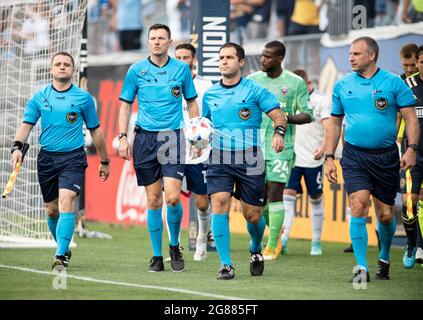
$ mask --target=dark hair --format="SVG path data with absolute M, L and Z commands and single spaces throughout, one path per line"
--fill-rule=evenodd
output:
M 281 42 L 276 40 L 275 41 L 271 41 L 265 44 L 265 48 L 269 48 L 274 49 L 276 54 L 284 59 L 286 51 L 285 45 Z
M 306 82 L 309 80 L 308 77 L 308 76 L 305 70 L 301 69 L 297 69 L 293 71 L 293 73 L 298 75 L 299 76 Z
M 373 38 L 365 36 L 361 37 L 360 37 L 352 41 L 352 43 L 356 43 L 357 42 L 362 41 L 366 42 L 368 49 L 369 52 L 373 51 L 375 54 L 375 61 L 376 63 L 378 58 L 379 52 L 379 48 L 377 43 Z
M 415 56 L 418 61 L 419 57 L 419 56 L 423 54 L 423 46 L 422 44 L 419 48 L 418 46 Z
M 400 56 L 406 59 L 409 59 L 413 57 L 416 53 L 418 48 L 416 44 L 412 43 L 411 43 L 404 45 L 400 50 Z
M 149 29 L 148 34 L 149 36 L 150 31 L 153 30 L 163 29 L 166 30 L 166 31 L 168 35 L 169 39 L 171 39 L 171 33 L 170 29 L 167 25 L 163 24 L 156 24 L 152 25 Z
M 61 52 L 56 53 L 52 56 L 51 61 L 51 66 L 53 63 L 53 61 L 55 57 L 60 55 L 62 56 L 66 56 L 70 58 L 72 63 L 72 66 L 75 67 L 74 59 L 73 58 L 68 52 L 63 51 Z
M 185 49 L 191 51 L 193 57 L 195 57 L 196 53 L 196 49 L 195 48 L 192 44 L 188 43 L 182 43 L 178 44 L 175 48 L 175 51 L 182 49 Z
M 224 48 L 228 48 L 232 47 L 236 49 L 236 54 L 239 60 L 245 60 L 245 50 L 238 44 L 231 42 L 227 42 L 229 43 L 226 43 L 220 47 L 219 52 Z

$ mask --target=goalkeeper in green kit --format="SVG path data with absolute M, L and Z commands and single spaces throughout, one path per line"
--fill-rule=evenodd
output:
M 291 169 L 294 165 L 295 161 L 294 145 L 295 129 L 294 124 L 303 124 L 311 122 L 313 111 L 306 105 L 309 99 L 309 95 L 306 84 L 302 78 L 291 72 L 283 69 L 281 65 L 285 55 L 286 50 L 284 44 L 278 41 L 271 41 L 266 44 L 262 52 L 261 61 L 261 70 L 250 75 L 249 78 L 257 82 L 274 94 L 280 103 L 281 108 L 288 120 L 288 127 L 284 137 L 285 147 L 281 153 L 275 153 L 271 147 L 271 141 L 274 131 L 271 119 L 267 117 L 263 117 L 261 128 L 263 131 L 264 142 L 263 142 L 265 162 L 267 204 L 263 209 L 263 213 L 270 232 L 267 245 L 263 252 L 263 258 L 266 260 L 273 260 L 277 258 L 282 251 L 282 245 L 279 237 L 281 232 L 284 219 L 283 191 L 289 179 Z

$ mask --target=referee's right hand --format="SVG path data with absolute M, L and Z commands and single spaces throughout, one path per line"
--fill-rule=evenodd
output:
M 120 157 L 129 161 L 131 157 L 132 153 L 131 147 L 126 138 L 127 137 L 124 137 L 119 140 L 119 155 Z
M 21 151 L 19 150 L 14 150 L 14 152 L 12 154 L 12 158 L 13 168 L 16 168 L 16 164 L 19 162 L 20 163 L 22 163 L 22 159 L 23 155 Z
M 325 162 L 324 171 L 328 181 L 331 183 L 337 183 L 337 169 L 334 162 L 335 161 L 331 158 L 329 158 L 325 160 Z

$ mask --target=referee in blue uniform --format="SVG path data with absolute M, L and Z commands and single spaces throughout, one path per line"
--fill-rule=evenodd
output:
M 183 211 L 180 199 L 181 185 L 184 174 L 185 150 L 185 139 L 182 131 L 184 124 L 183 118 L 182 97 L 186 100 L 190 118 L 198 116 L 198 106 L 195 100 L 197 96 L 190 70 L 187 64 L 168 55 L 168 50 L 172 41 L 170 29 L 166 25 L 156 24 L 150 27 L 148 34 L 148 44 L 151 54 L 148 58 L 131 65 L 125 77 L 123 86 L 120 96 L 122 102 L 119 118 L 119 156 L 129 161 L 133 153 L 134 164 L 138 185 L 145 187 L 148 205 L 147 216 L 147 224 L 153 249 L 153 256 L 150 261 L 149 272 L 158 272 L 164 270 L 162 247 L 163 222 L 162 217 L 162 179 L 165 195 L 168 229 L 170 234 L 169 253 L 171 260 L 171 269 L 175 272 L 180 272 L 184 270 L 184 261 L 179 246 L 179 235 Z M 137 95 L 138 99 L 138 116 L 136 122 L 133 150 L 126 139 L 128 123 L 130 116 L 131 106 Z
M 286 119 L 280 109 L 279 103 L 273 94 L 265 88 L 253 81 L 242 77 L 241 69 L 245 63 L 245 53 L 242 47 L 234 43 L 226 43 L 219 49 L 219 64 L 222 80 L 206 91 L 203 97 L 203 106 L 202 115 L 211 119 L 215 129 L 212 142 L 212 149 L 207 167 L 207 191 L 211 199 L 211 227 L 216 247 L 221 263 L 217 279 L 226 280 L 233 279 L 235 274 L 230 254 L 229 210 L 231 197 L 233 192 L 235 197 L 240 200 L 243 214 L 247 222 L 247 229 L 251 238 L 250 245 L 250 275 L 255 276 L 261 276 L 264 269 L 264 262 L 261 243 L 266 224 L 262 212 L 262 208 L 265 203 L 265 184 L 264 161 L 260 144 L 260 128 L 263 112 L 272 119 L 275 128 L 271 144 L 276 153 L 281 152 L 284 146 L 284 136 L 286 129 Z
M 52 57 L 50 71 L 53 77 L 53 82 L 36 93 L 26 104 L 23 123 L 17 131 L 12 148 L 12 154 L 13 166 L 22 161 L 22 148 L 35 124 L 41 117 L 41 134 L 40 139 L 41 149 L 38 156 L 38 177 L 46 210 L 48 216 L 47 221 L 50 232 L 57 243 L 57 248 L 52 265 L 53 270 L 59 270 L 67 267 L 71 254 L 69 244 L 73 236 L 76 215 L 73 211 L 76 197 L 80 192 L 83 185 L 87 159 L 84 149 L 83 121 L 93 137 L 93 142 L 100 156 L 99 176 L 104 181 L 109 177 L 109 162 L 106 145 L 97 116 L 93 97 L 85 91 L 72 84 L 72 76 L 75 71 L 74 60 L 68 52 L 59 52 Z
M 389 253 L 396 226 L 393 208 L 399 184 L 399 168 L 408 169 L 416 164 L 416 148 L 420 132 L 418 120 L 414 111 L 415 100 L 411 91 L 399 77 L 376 66 L 379 50 L 377 42 L 369 37 L 360 37 L 352 42 L 349 54 L 349 59 L 354 72 L 340 79 L 334 87 L 332 99 L 332 111 L 327 138 L 325 161 L 325 174 L 330 183 L 337 183 L 337 172 L 334 162 L 334 153 L 340 138 L 342 122 L 345 115 L 345 143 L 341 163 L 345 186 L 352 212 L 350 227 L 350 235 L 358 267 L 351 282 L 361 283 L 370 281 L 366 256 L 368 241 L 366 225 L 370 204 L 370 195 L 372 195 L 376 214 L 379 221 L 378 230 L 381 246 L 375 280 L 388 280 L 390 263 Z M 405 120 L 409 146 L 400 161 L 396 140 L 396 114 L 398 109 Z

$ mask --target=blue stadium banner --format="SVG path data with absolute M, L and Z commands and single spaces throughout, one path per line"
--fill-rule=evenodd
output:
M 197 73 L 209 79 L 214 82 L 220 80 L 219 63 L 219 49 L 224 43 L 229 42 L 230 30 L 230 20 L 229 16 L 230 10 L 230 1 L 226 0 L 191 0 L 191 42 L 197 50 L 197 58 L 198 62 L 197 69 Z

